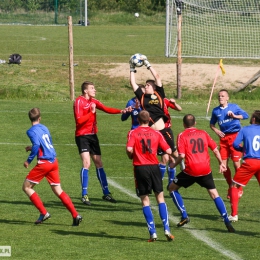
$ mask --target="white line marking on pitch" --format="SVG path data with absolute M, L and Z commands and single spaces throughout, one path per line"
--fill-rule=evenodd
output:
M 182 229 L 188 232 L 198 240 L 202 241 L 210 247 L 215 250 L 219 253 L 233 260 L 244 260 L 237 255 L 237 254 L 232 251 L 225 248 L 220 244 L 219 243 L 214 241 L 208 236 L 208 232 L 206 231 L 197 230 L 190 224 L 189 223 L 189 227 L 184 227 L 186 228 Z M 137 196 L 130 191 L 125 188 L 109 178 L 108 179 L 109 184 L 113 186 L 117 189 L 131 197 L 140 200 Z M 173 216 L 169 216 L 170 220 L 175 223 L 179 221 L 179 219 Z M 152 207 L 154 211 L 155 209 L 158 213 L 158 211 L 157 207 L 153 206 Z

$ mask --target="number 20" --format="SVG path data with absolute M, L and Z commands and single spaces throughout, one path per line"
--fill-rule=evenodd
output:
M 199 153 L 203 153 L 204 151 L 204 144 L 203 139 L 199 138 L 197 139 L 192 139 L 190 140 L 190 144 L 192 144 L 192 153 L 195 154 L 199 152 Z

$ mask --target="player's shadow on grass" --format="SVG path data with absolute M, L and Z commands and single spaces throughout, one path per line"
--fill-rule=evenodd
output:
M 143 222 L 136 222 L 130 221 L 132 222 L 126 221 L 110 220 L 105 220 L 105 221 L 110 223 L 113 224 L 121 226 L 131 226 L 142 227 L 146 227 L 145 223 Z M 158 226 L 159 228 L 159 225 L 156 225 L 156 227 Z
M 23 205 L 32 205 L 32 202 L 27 200 L 25 201 L 17 200 L 13 201 L 15 200 L 0 200 L 0 204 L 4 204 L 5 203 L 7 204 L 20 205 L 18 204 Z
M 107 234 L 106 232 L 93 233 L 83 232 L 73 231 L 55 230 L 51 230 L 51 232 L 52 232 L 59 235 L 63 236 L 70 235 L 82 236 L 87 237 L 93 237 L 113 239 L 133 240 L 137 240 L 144 241 L 144 239 L 139 237 L 123 236 Z
M 64 224 L 60 224 L 56 222 L 57 223 L 52 223 L 51 220 L 47 222 L 45 222 L 42 224 L 40 224 L 36 225 L 32 219 L 32 221 L 28 221 L 15 219 L 0 219 L 0 223 L 8 224 L 13 225 L 26 225 L 30 224 L 28 225 L 35 226 L 37 228 L 41 227 L 54 225 L 57 226 L 57 225 L 60 226 L 64 226 Z

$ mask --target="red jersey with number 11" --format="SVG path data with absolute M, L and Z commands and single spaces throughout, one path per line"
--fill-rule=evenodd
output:
M 139 126 L 139 127 L 133 130 L 129 131 L 128 135 L 128 139 L 127 146 L 133 148 L 133 165 L 137 166 L 138 165 L 157 165 L 159 162 L 157 158 L 157 153 L 158 145 L 164 151 L 165 151 L 170 148 L 161 133 L 149 127 L 147 127 Z
M 189 175 L 197 177 L 209 174 L 211 172 L 210 161 L 210 156 L 208 150 L 209 147 L 213 151 L 217 146 L 216 142 L 212 139 L 206 131 L 197 129 L 193 127 L 186 129 L 178 135 L 177 141 L 178 149 L 179 154 L 185 154 L 185 168 L 184 172 Z

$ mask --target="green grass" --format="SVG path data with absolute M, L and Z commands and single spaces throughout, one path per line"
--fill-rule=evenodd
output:
M 237 232 L 233 234 L 228 234 L 213 203 L 205 190 L 196 185 L 188 189 L 181 189 L 186 207 L 191 219 L 191 223 L 183 228 L 174 227 L 180 216 L 166 191 L 166 201 L 169 209 L 171 231 L 175 236 L 175 241 L 168 243 L 164 237 L 162 225 L 156 207 L 153 209 L 159 240 L 155 243 L 147 243 L 148 234 L 146 224 L 143 217 L 140 202 L 135 195 L 132 165 L 125 153 L 126 136 L 130 126 L 130 121 L 121 122 L 120 115 L 108 115 L 102 112 L 98 112 L 99 137 L 101 145 L 103 161 L 110 185 L 110 189 L 114 196 L 118 200 L 118 204 L 110 204 L 101 200 L 102 193 L 92 164 L 90 171 L 89 193 L 92 203 L 91 207 L 84 206 L 80 201 L 80 190 L 79 171 L 81 167 L 81 163 L 74 140 L 74 122 L 71 101 L 29 101 L 1 100 L 0 113 L 0 138 L 2 165 L 0 201 L 1 209 L 0 227 L 1 231 L 0 245 L 12 245 L 12 258 L 17 259 L 81 259 L 136 259 L 136 257 L 150 259 L 258 259 L 259 255 L 257 245 L 260 230 L 259 225 L 259 212 L 258 201 L 259 189 L 256 180 L 249 181 L 239 205 L 239 222 L 234 224 Z M 35 106 L 41 107 L 42 113 L 42 123 L 48 126 L 51 132 L 59 161 L 62 187 L 71 197 L 77 209 L 84 219 L 79 227 L 71 227 L 72 220 L 69 213 L 51 191 L 45 180 L 36 187 L 48 210 L 52 214 L 52 218 L 40 226 L 36 226 L 32 223 L 37 219 L 38 213 L 21 189 L 22 184 L 28 170 L 22 166 L 28 155 L 23 148 L 30 143 L 25 133 L 30 126 L 27 114 L 28 110 Z M 217 138 L 209 128 L 209 121 L 205 119 L 205 113 L 208 102 L 179 102 L 184 110 L 178 113 L 171 111 L 171 115 L 178 116 L 173 118 L 173 129 L 175 136 L 182 130 L 182 115 L 191 112 L 197 117 L 197 126 L 207 130 L 217 142 Z M 218 174 L 218 167 L 216 159 L 212 159 L 212 168 L 218 191 L 223 198 L 229 212 L 231 206 L 226 198 L 227 186 L 222 175 Z M 258 102 L 238 102 L 241 106 L 249 112 L 258 107 Z M 106 105 L 122 108 L 126 102 L 105 102 Z M 155 199 L 151 196 L 152 205 L 156 206 Z M 248 120 L 244 120 L 243 125 L 248 124 Z M 168 184 L 165 178 L 164 187 Z M 35 160 L 30 168 L 35 164 Z
M 98 126 L 104 166 L 110 182 L 110 188 L 118 203 L 114 205 L 102 201 L 100 186 L 95 175 L 95 169 L 91 165 L 89 193 L 93 206 L 85 207 L 80 200 L 80 188 L 79 173 L 81 163 L 74 140 L 74 122 L 72 108 L 73 104 L 69 97 L 68 54 L 68 38 L 66 26 L 13 26 L 1 25 L 0 52 L 0 59 L 8 59 L 9 54 L 17 52 L 23 56 L 22 66 L 2 64 L 0 68 L 0 157 L 2 161 L 0 201 L 1 209 L 0 228 L 1 232 L 0 245 L 12 245 L 12 259 L 86 259 L 134 259 L 138 258 L 165 259 L 258 259 L 259 219 L 258 200 L 258 183 L 254 180 L 249 182 L 239 206 L 239 222 L 235 224 L 237 234 L 228 234 L 212 202 L 206 192 L 197 186 L 181 190 L 191 221 L 186 227 L 178 229 L 174 226 L 180 217 L 169 196 L 165 194 L 170 216 L 170 223 L 172 231 L 176 238 L 173 243 L 169 243 L 164 239 L 158 211 L 154 210 L 154 215 L 158 230 L 159 240 L 155 243 L 149 244 L 145 241 L 148 237 L 147 228 L 142 214 L 140 202 L 135 195 L 132 166 L 125 153 L 126 136 L 130 126 L 130 120 L 121 123 L 120 115 L 107 115 L 98 111 Z M 128 100 L 133 94 L 129 86 L 129 78 L 110 77 L 98 71 L 106 70 L 118 62 L 128 64 L 129 57 L 136 52 L 144 52 L 153 63 L 165 63 L 171 65 L 177 60 L 164 58 L 164 26 L 155 24 L 149 26 L 131 25 L 127 26 L 109 25 L 92 25 L 88 27 L 73 26 L 75 63 L 75 96 L 79 95 L 80 84 L 87 79 L 94 81 L 97 89 L 97 98 L 109 106 L 123 108 Z M 30 144 L 25 132 L 30 126 L 27 114 L 30 109 L 36 106 L 42 110 L 42 123 L 47 125 L 51 132 L 59 160 L 62 187 L 71 197 L 76 207 L 84 219 L 80 227 L 71 227 L 72 220 L 70 215 L 51 191 L 45 180 L 36 189 L 42 198 L 53 217 L 41 226 L 34 226 L 33 222 L 37 219 L 38 213 L 21 189 L 22 184 L 28 171 L 22 166 L 28 155 L 23 147 Z M 209 129 L 209 121 L 205 119 L 209 93 L 198 91 L 191 91 L 187 86 L 183 86 L 183 98 L 177 102 L 184 108 L 178 114 L 171 111 L 172 115 L 180 117 L 173 118 L 173 129 L 175 136 L 182 131 L 182 117 L 187 113 L 193 113 L 197 118 L 197 126 L 210 132 L 212 137 L 217 141 L 217 137 Z M 230 101 L 237 103 L 250 114 L 255 109 L 259 109 L 259 90 L 255 89 L 252 93 L 244 92 L 232 94 Z M 222 176 L 218 174 L 218 163 L 213 159 L 212 167 L 218 190 L 224 200 L 229 211 L 230 207 L 226 197 L 227 185 Z M 185 59 L 182 62 L 217 64 L 219 60 Z M 226 60 L 224 64 L 254 65 L 255 61 Z M 176 91 L 167 84 L 166 93 L 171 96 Z M 213 98 L 210 110 L 217 105 L 216 97 Z M 248 120 L 244 120 L 243 125 L 248 124 Z M 152 205 L 156 204 L 152 197 Z

